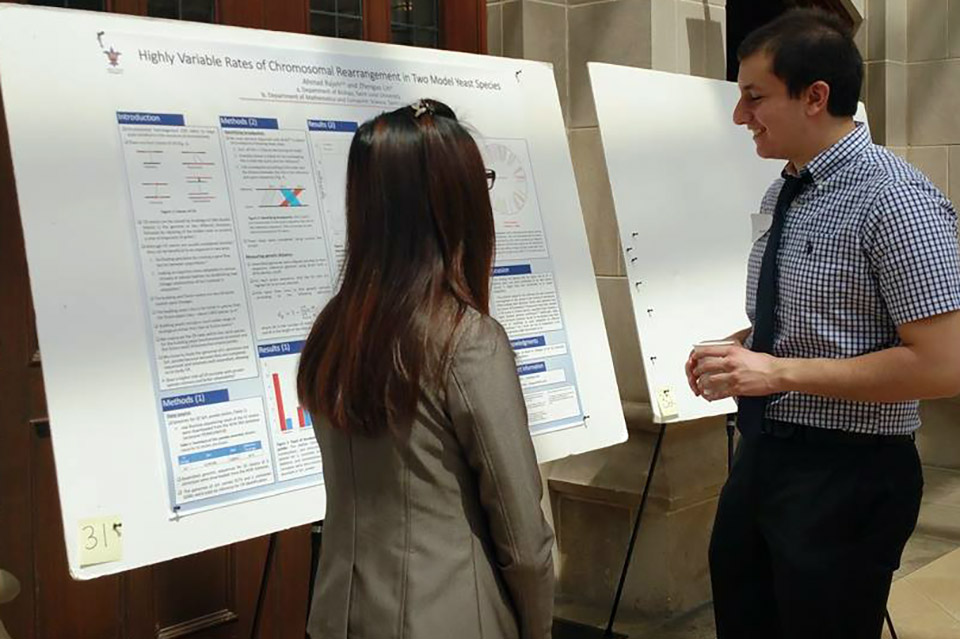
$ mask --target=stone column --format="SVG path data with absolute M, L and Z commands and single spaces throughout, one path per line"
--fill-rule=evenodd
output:
M 488 3 L 489 53 L 553 62 L 568 133 L 579 194 L 610 345 L 630 436 L 626 444 L 555 462 L 544 469 L 548 484 L 557 539 L 560 600 L 601 613 L 610 608 L 658 427 L 653 424 L 617 229 L 611 194 L 586 67 L 588 61 L 606 62 L 723 79 L 725 66 L 725 0 L 568 0 L 567 4 L 530 0 Z M 671 425 L 667 431 L 621 609 L 624 617 L 668 614 L 689 609 L 710 600 L 706 552 L 718 491 L 725 477 L 726 457 L 723 418 Z
M 960 74 L 960 0 L 903 0 L 905 4 L 906 58 L 906 84 L 905 93 L 907 158 L 950 197 L 955 206 L 960 205 Z M 926 402 L 922 406 L 923 428 L 919 431 L 918 442 L 926 480 L 924 506 L 918 526 L 918 532 L 941 538 L 960 539 L 960 397 Z M 892 0 L 887 0 L 886 20 L 890 21 Z M 868 11 L 879 0 L 870 0 Z
M 568 9 L 569 85 L 568 133 L 580 197 L 607 330 L 630 436 L 624 445 L 556 462 L 551 469 L 549 482 L 560 550 L 560 595 L 565 602 L 607 610 L 612 600 L 658 429 L 652 418 L 622 257 L 612 199 L 586 67 L 591 60 L 723 79 L 725 66 L 725 9 L 722 3 L 682 0 L 614 0 L 605 2 L 571 2 Z M 641 615 L 662 615 L 689 609 L 710 599 L 706 552 L 716 500 L 725 472 L 725 439 L 722 418 L 669 426 L 621 606 L 624 618 Z
M 866 84 L 864 94 L 874 141 L 903 156 L 924 173 L 957 205 L 960 200 L 960 84 L 960 0 L 866 0 L 865 23 L 856 37 L 866 63 Z M 916 532 L 935 538 L 960 539 L 960 398 L 921 402 L 922 425 L 917 441 L 923 463 L 926 482 L 923 507 Z
M 553 65 L 561 106 L 566 117 L 568 104 L 567 5 L 561 0 L 488 0 L 487 8 L 488 20 L 488 54 L 548 62 Z

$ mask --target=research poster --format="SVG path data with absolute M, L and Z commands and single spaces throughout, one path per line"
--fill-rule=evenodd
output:
M 545 64 L 404 47 L 94 13 L 0 5 L 0 77 L 34 297 L 70 565 L 75 577 L 96 577 L 320 519 L 324 512 L 323 463 L 315 439 L 313 418 L 298 404 L 295 381 L 298 359 L 315 316 L 335 293 L 346 251 L 345 178 L 350 141 L 360 124 L 382 112 L 428 97 L 445 101 L 473 130 L 486 163 L 498 175 L 490 194 L 498 240 L 490 304 L 513 344 L 537 455 L 544 462 L 625 440 L 626 433 L 604 329 L 552 70 Z M 77 550 L 77 523 L 99 515 L 122 519 L 125 555 L 114 563 L 83 565 Z

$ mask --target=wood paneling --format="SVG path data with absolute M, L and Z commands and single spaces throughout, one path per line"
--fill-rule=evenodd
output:
M 390 11 L 390 0 L 363 0 L 363 25 L 364 39 L 369 41 L 380 42 L 390 42 L 391 38 Z
M 482 0 L 440 0 L 441 45 L 443 49 L 475 53 L 486 53 L 486 3 Z
M 0 528 L 0 566 L 15 575 L 21 582 L 22 590 L 17 600 L 3 606 L 3 621 L 12 636 L 18 639 L 34 639 L 33 617 L 35 584 L 32 565 L 34 550 L 31 521 L 32 484 L 31 434 L 27 416 L 28 410 L 26 368 L 30 357 L 27 324 L 29 294 L 24 250 L 6 125 L 2 113 L 2 96 L 0 96 L 0 292 L 0 406 L 4 406 L 0 413 L 0 512 L 4 521 Z
M 264 25 L 264 0 L 255 1 L 247 0 L 218 0 L 218 18 L 221 23 L 235 26 L 259 28 Z M 288 3 L 276 3 L 284 5 Z
M 210 623 L 213 617 L 225 611 L 236 617 L 236 609 L 233 574 L 232 557 L 229 548 L 221 548 L 198 554 L 183 557 L 157 565 L 154 569 L 155 607 L 155 616 L 162 631 L 203 619 Z M 184 584 L 189 584 L 189 588 L 184 588 Z
M 35 602 L 37 638 L 82 637 L 92 639 L 122 639 L 122 624 L 118 623 L 121 577 L 111 576 L 89 581 L 75 581 L 69 578 L 51 440 L 42 427 L 32 429 L 32 454 L 35 465 L 33 471 L 33 514 L 32 527 L 36 544 L 34 560 L 37 598 Z
M 147 0 L 110 0 L 107 10 L 117 13 L 133 15 L 146 15 L 147 11 Z

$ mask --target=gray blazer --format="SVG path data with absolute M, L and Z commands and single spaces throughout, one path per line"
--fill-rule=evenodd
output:
M 503 329 L 494 319 L 470 310 L 463 320 L 444 389 L 423 389 L 416 418 L 410 429 L 373 438 L 343 433 L 319 418 L 316 432 L 322 453 L 328 501 L 320 561 L 308 629 L 314 639 L 549 639 L 551 633 L 554 579 L 551 552 L 554 536 L 540 509 L 542 490 L 512 349 Z

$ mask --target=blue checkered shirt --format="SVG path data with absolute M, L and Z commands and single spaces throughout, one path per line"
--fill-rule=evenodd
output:
M 899 345 L 897 325 L 960 309 L 960 257 L 958 253 L 957 214 L 950 202 L 924 175 L 896 155 L 872 143 L 866 127 L 858 123 L 857 128 L 805 166 L 813 180 L 787 210 L 779 253 L 778 295 L 773 356 L 801 358 L 849 358 Z M 920 426 L 919 402 L 864 403 L 791 392 L 770 396 L 765 417 L 817 427 L 886 435 L 910 433 Z M 747 314 L 753 324 L 759 271 L 769 231 L 755 242 L 749 259 L 746 304 Z M 762 200 L 760 214 L 773 215 L 783 178 L 774 181 Z

